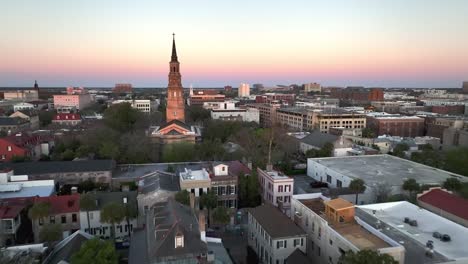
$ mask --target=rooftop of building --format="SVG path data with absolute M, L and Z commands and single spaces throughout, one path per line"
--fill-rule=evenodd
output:
M 50 204 L 50 213 L 55 215 L 59 214 L 79 212 L 80 208 L 79 204 L 80 196 L 79 194 L 73 194 L 71 195 L 56 196 L 42 197 L 35 197 L 34 199 L 34 203 L 40 203 L 42 202 Z
M 397 114 L 391 114 L 384 112 L 371 112 L 366 114 L 368 117 L 372 117 L 376 119 L 415 119 L 419 120 L 424 121 L 424 119 L 420 117 L 416 116 L 408 116 Z
M 361 250 L 364 249 L 375 249 L 391 247 L 391 245 L 370 232 L 364 227 L 353 220 L 345 223 L 340 223 L 330 220 L 325 214 L 325 203 L 331 203 L 335 206 L 344 209 L 354 205 L 342 199 L 336 199 L 330 200 L 318 194 L 314 194 L 310 195 L 298 195 L 293 198 L 295 198 L 304 205 L 318 215 L 327 222 L 330 227 L 344 237 L 356 247 Z M 307 198 L 312 196 L 316 198 Z
M 122 203 L 132 204 L 136 206 L 137 202 L 137 195 L 138 195 L 137 191 L 121 191 L 117 192 L 93 192 L 88 194 L 95 200 L 96 205 L 95 210 L 97 210 L 101 209 L 106 205 L 112 203 Z
M 19 125 L 29 122 L 26 120 L 21 118 L 13 117 L 0 117 L 0 126 L 10 126 Z
M 58 114 L 54 115 L 53 120 L 60 121 L 69 120 L 73 121 L 74 120 L 81 120 L 81 115 L 76 113 L 56 113 Z
M 111 160 L 82 160 L 78 161 L 58 161 L 36 162 L 7 163 L 0 163 L 0 169 L 8 168 L 13 169 L 16 175 L 28 175 L 43 174 L 54 173 L 77 172 L 106 171 L 111 171 L 115 166 L 115 162 Z
M 405 180 L 413 178 L 420 184 L 436 185 L 441 183 L 450 178 L 455 178 L 463 182 L 468 182 L 468 178 L 461 175 L 442 170 L 393 156 L 384 154 L 384 155 L 349 156 L 343 157 L 319 158 L 308 159 L 309 162 L 312 161 L 327 167 L 327 169 L 344 175 L 351 178 L 358 178 L 363 179 L 367 186 L 375 186 L 384 182 L 390 186 L 401 186 Z
M 308 135 L 301 139 L 300 142 L 316 147 L 321 148 L 327 143 L 333 143 L 340 138 L 338 136 L 327 133 L 322 133 L 318 130 L 314 130 Z
M 371 225 L 375 225 L 376 219 L 390 228 L 382 228 L 388 236 L 396 238 L 406 249 L 406 255 L 414 257 L 413 261 L 406 261 L 406 263 L 438 263 L 449 260 L 468 259 L 468 251 L 465 249 L 468 242 L 468 229 L 462 226 L 428 211 L 406 201 L 395 202 L 376 204 L 358 206 L 360 213 L 358 216 L 364 221 Z M 433 241 L 435 254 L 433 258 L 429 258 L 424 255 L 426 244 L 429 240 Z M 442 234 L 448 234 L 452 240 L 447 243 L 433 237 L 434 232 L 438 232 Z M 405 217 L 417 221 L 417 226 L 411 225 L 404 222 Z M 415 261 L 418 254 L 422 255 Z
M 262 227 L 271 237 L 273 239 L 289 237 L 301 236 L 306 235 L 306 232 L 303 230 L 277 208 L 272 205 L 268 204 L 264 204 L 257 207 L 248 209 L 249 212 L 256 220 Z
M 179 260 L 194 259 L 200 255 L 207 252 L 207 245 L 201 239 L 198 221 L 194 215 L 190 207 L 177 203 L 174 199 L 170 198 L 166 202 L 156 203 L 151 209 L 146 216 L 146 223 L 145 228 L 134 232 L 130 246 L 129 264 L 144 263 L 163 262 L 168 259 L 172 261 Z M 184 246 L 175 248 L 175 236 L 181 234 L 183 236 Z
M 271 169 L 266 168 L 268 169 L 263 170 L 259 168 L 256 169 L 259 171 L 259 172 L 267 175 L 273 179 L 278 180 L 289 179 L 293 179 L 291 178 L 283 173 L 283 172 Z
M 418 196 L 418 201 L 423 202 L 444 211 L 459 217 L 463 219 L 468 220 L 468 200 L 439 188 L 432 188 Z
M 10 198 L 33 197 L 44 197 L 51 196 L 55 191 L 55 185 L 53 180 L 42 180 L 38 181 L 11 182 L 4 184 L 0 184 L 0 199 Z
M 204 167 L 199 170 L 194 170 L 185 168 L 185 170 L 184 171 L 179 173 L 181 181 L 191 181 L 208 180 L 210 179 L 209 174 Z
M 285 263 L 288 264 L 309 264 L 313 263 L 306 255 L 306 254 L 299 249 L 295 249 L 285 260 Z
M 47 257 L 42 264 L 62 264 L 62 261 L 67 261 L 66 263 L 70 262 L 72 255 L 79 251 L 82 245 L 87 241 L 93 238 L 93 236 L 85 232 L 78 230 L 55 245 L 51 253 Z

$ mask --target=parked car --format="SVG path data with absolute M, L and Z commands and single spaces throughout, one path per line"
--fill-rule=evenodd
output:
M 315 181 L 317 182 L 311 182 L 310 184 L 311 188 L 326 188 L 328 187 L 328 183 L 324 182 L 319 182 Z

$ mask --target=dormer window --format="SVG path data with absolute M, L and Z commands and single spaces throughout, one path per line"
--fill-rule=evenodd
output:
M 184 247 L 184 236 L 181 234 L 179 234 L 175 236 L 175 248 Z

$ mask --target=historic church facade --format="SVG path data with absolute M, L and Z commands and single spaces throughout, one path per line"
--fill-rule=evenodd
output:
M 185 122 L 185 110 L 184 95 L 181 78 L 180 69 L 180 64 L 178 60 L 174 34 L 173 33 L 172 53 L 169 65 L 170 66 L 168 78 L 167 99 L 166 114 L 166 123 L 162 125 L 151 128 L 152 131 L 150 136 L 157 142 L 161 144 L 166 144 L 178 142 L 186 142 L 195 143 L 197 139 L 201 137 L 201 130 L 199 127 L 187 125 Z

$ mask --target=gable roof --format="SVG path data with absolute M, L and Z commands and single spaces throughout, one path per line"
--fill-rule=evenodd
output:
M 312 262 L 300 249 L 296 249 L 286 258 L 285 263 L 290 264 L 311 264 Z
M 138 195 L 137 191 L 131 191 L 127 192 L 100 192 L 90 193 L 96 201 L 97 210 L 101 209 L 104 206 L 110 203 L 123 203 L 124 198 L 126 198 L 128 204 L 134 204 L 136 207 L 137 201 L 137 195 Z
M 418 197 L 419 201 L 429 204 L 433 206 L 449 213 L 457 216 L 466 220 L 468 220 L 468 200 L 455 195 L 437 188 L 435 188 L 430 190 Z
M 179 120 L 174 119 L 169 122 L 167 122 L 160 127 L 159 129 L 161 130 L 165 128 L 171 126 L 169 125 L 175 124 L 175 125 L 185 129 L 186 130 L 190 131 L 191 129 L 191 127 L 183 122 Z
M 325 144 L 329 142 L 332 143 L 338 140 L 339 136 L 334 135 L 326 133 L 321 133 L 320 131 L 316 130 L 315 130 L 305 137 L 301 139 L 300 138 L 300 142 L 313 146 L 320 148 L 322 148 Z
M 74 121 L 81 120 L 81 116 L 80 114 L 72 113 L 56 113 L 58 114 L 54 115 L 53 120 L 58 121 Z
M 68 213 L 79 212 L 80 209 L 79 200 L 80 197 L 79 194 L 73 194 L 71 195 L 56 196 L 42 197 L 35 197 L 34 200 L 35 203 L 45 202 L 50 204 L 50 214 L 55 214 L 53 215 Z
M 60 263 L 64 261 L 70 262 L 72 255 L 80 250 L 81 246 L 87 241 L 93 238 L 93 236 L 85 232 L 78 230 L 71 235 L 64 239 L 56 245 L 53 250 L 45 260 L 43 263 L 46 264 L 56 264 Z
M 263 204 L 263 205 L 253 208 L 248 209 L 249 212 L 256 220 L 266 231 L 270 235 L 272 239 L 276 238 L 291 237 L 305 235 L 307 233 L 303 230 L 277 208 L 270 204 Z

